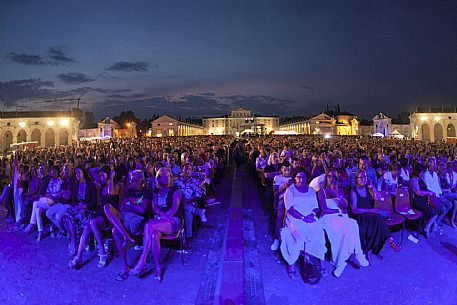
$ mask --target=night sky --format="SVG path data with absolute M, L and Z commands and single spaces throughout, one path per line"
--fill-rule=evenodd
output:
M 6 110 L 68 109 L 69 104 L 43 102 L 50 99 L 75 98 L 86 92 L 82 98 L 81 109 L 94 112 L 97 118 L 131 109 L 140 118 L 150 117 L 153 113 L 187 116 L 226 115 L 231 108 L 244 106 L 259 114 L 285 116 L 314 114 L 339 104 L 340 108 L 368 119 L 380 111 L 395 116 L 402 111 L 413 111 L 416 105 L 451 106 L 457 103 L 457 1 L 282 1 L 256 0 L 106 1 L 1 1 L 0 21 L 0 99 Z

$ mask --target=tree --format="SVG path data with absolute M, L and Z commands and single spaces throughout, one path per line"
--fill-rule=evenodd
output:
M 84 127 L 87 128 L 91 128 L 96 124 L 95 122 L 94 113 L 92 112 L 86 111 L 84 114 Z
M 136 117 L 133 111 L 129 110 L 127 111 L 123 111 L 118 115 L 120 116 L 115 116 L 114 119 L 120 126 L 122 128 L 126 128 L 127 124 L 127 123 L 134 122 L 138 124 L 139 122 L 139 121 Z

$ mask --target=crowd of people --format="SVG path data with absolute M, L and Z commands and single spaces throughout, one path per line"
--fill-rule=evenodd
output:
M 2 189 L 1 204 L 7 211 L 6 219 L 11 225 L 12 231 L 22 230 L 29 235 L 36 231 L 36 241 L 40 242 L 45 236 L 69 238 L 68 252 L 73 257 L 67 265 L 71 268 L 80 268 L 83 264 L 83 253 L 93 244 L 98 252 L 100 268 L 106 266 L 113 257 L 106 240 L 113 239 L 123 267 L 115 280 L 124 281 L 131 275 L 139 276 L 150 270 L 147 263 L 147 256 L 151 251 L 155 267 L 155 279 L 161 283 L 165 270 L 160 259 L 161 239 L 169 236 L 184 234 L 184 248 L 189 248 L 193 233 L 197 228 L 194 224 L 194 215 L 203 223 L 207 221 L 205 211 L 207 205 L 215 203 L 215 186 L 221 178 L 225 165 L 230 137 L 175 137 L 163 138 L 112 139 L 108 141 L 86 142 L 54 148 L 34 148 L 16 152 L 13 156 L 1 160 Z M 132 269 L 128 264 L 127 251 L 130 246 L 142 251 L 141 257 Z
M 396 252 L 401 251 L 401 243 L 391 234 L 393 217 L 403 221 L 416 219 L 417 229 L 427 239 L 443 233 L 444 224 L 456 229 L 457 195 L 457 150 L 454 144 L 361 137 L 340 137 L 324 138 L 320 136 L 294 136 L 271 136 L 237 139 L 227 136 L 220 137 L 208 136 L 130 139 L 80 143 L 70 146 L 51 148 L 35 148 L 16 153 L 10 160 L 2 159 L 0 169 L 3 191 L 0 199 L 3 206 L 7 208 L 9 221 L 14 223 L 13 228 L 20 229 L 29 234 L 36 231 L 38 242 L 46 236 L 69 238 L 68 253 L 73 257 L 68 266 L 75 269 L 82 266 L 84 252 L 93 238 L 96 242 L 99 258 L 98 267 L 105 267 L 112 258 L 108 248 L 104 247 L 106 238 L 112 236 L 123 267 L 116 279 L 122 281 L 133 275 L 141 275 L 148 270 L 147 258 L 151 251 L 155 267 L 155 277 L 159 282 L 163 279 L 164 269 L 160 260 L 161 238 L 175 234 L 184 228 L 187 248 L 196 229 L 193 223 L 196 216 L 200 222 L 206 222 L 205 207 L 215 201 L 215 186 L 220 179 L 230 154 L 238 167 L 246 166 L 251 169 L 262 195 L 263 208 L 272 215 L 272 251 L 280 251 L 285 262 L 288 276 L 293 280 L 298 279 L 297 262 L 301 256 L 308 267 L 308 279 L 310 283 L 319 281 L 321 261 L 328 259 L 334 265 L 334 277 L 341 276 L 350 259 L 362 267 L 371 265 L 386 244 Z M 141 256 L 134 266 L 129 266 L 126 251 L 130 246 L 142 250 Z M 400 190 L 409 198 L 407 210 L 398 210 L 396 204 Z M 393 202 L 392 206 L 378 204 L 384 200 Z
M 287 273 L 292 280 L 298 279 L 297 261 L 302 255 L 308 271 L 309 283 L 319 281 L 321 261 L 328 258 L 334 267 L 333 276 L 340 277 L 350 259 L 360 266 L 370 266 L 386 244 L 396 252 L 401 251 L 401 243 L 395 239 L 391 233 L 395 228 L 402 229 L 401 223 L 410 224 L 405 220 L 414 220 L 418 232 L 429 238 L 443 233 L 443 223 L 456 229 L 457 193 L 457 150 L 455 145 L 442 142 L 432 143 L 409 140 L 381 139 L 366 137 L 334 137 L 329 139 L 321 136 L 289 136 L 277 137 L 252 138 L 235 146 L 234 155 L 237 163 L 241 164 L 247 160 L 263 197 L 263 206 L 272 216 L 273 251 L 279 250 L 287 264 Z M 397 209 L 396 201 L 400 195 L 403 203 L 405 194 L 407 209 Z M 393 202 L 390 206 L 384 202 Z

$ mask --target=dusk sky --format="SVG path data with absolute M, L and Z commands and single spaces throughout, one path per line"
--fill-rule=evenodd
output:
M 99 1 L 75 1 L 2 1 L 0 15 L 0 98 L 5 110 L 68 109 L 69 105 L 61 102 L 45 103 L 48 99 L 76 98 L 83 94 L 81 108 L 85 111 L 93 111 L 97 118 L 116 115 L 123 110 L 133 110 L 139 118 L 148 118 L 154 113 L 187 116 L 225 115 L 231 108 L 244 106 L 259 114 L 284 116 L 317 114 L 328 104 L 370 119 L 380 111 L 395 116 L 402 111 L 413 111 L 415 106 L 451 106 L 457 103 L 457 1 L 275 1 L 263 0 Z

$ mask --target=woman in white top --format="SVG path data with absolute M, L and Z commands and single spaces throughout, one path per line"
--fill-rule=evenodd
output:
M 320 190 L 318 194 L 318 199 L 320 210 L 320 217 L 319 222 L 326 232 L 331 245 L 332 257 L 332 263 L 335 267 L 333 273 L 335 277 L 339 277 L 344 270 L 347 264 L 346 262 L 352 254 L 355 254 L 355 258 L 359 265 L 365 267 L 369 264 L 361 248 L 361 244 L 359 234 L 359 228 L 356 221 L 348 217 L 347 212 L 348 202 L 344 195 L 344 190 L 338 183 L 337 170 L 331 170 L 326 174 L 324 186 Z
M 288 265 L 287 269 L 289 277 L 293 280 L 297 279 L 297 272 L 295 267 L 295 263 L 302 252 L 312 256 L 322 261 L 326 252 L 325 239 L 323 228 L 317 220 L 316 214 L 319 210 L 319 208 L 315 192 L 307 183 L 307 179 L 304 168 L 297 168 L 294 172 L 292 176 L 294 184 L 287 188 L 284 197 L 284 201 L 286 212 L 285 225 L 281 232 L 281 244 L 280 246 L 281 252 Z
M 400 183 L 400 178 L 399 176 L 401 168 L 397 163 L 393 162 L 389 165 L 389 170 L 384 172 L 381 179 L 382 183 L 382 187 L 381 190 L 384 191 L 388 191 L 394 194 Z

